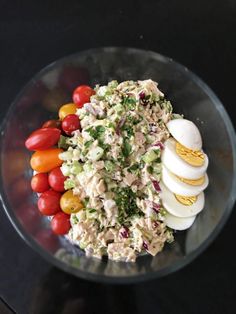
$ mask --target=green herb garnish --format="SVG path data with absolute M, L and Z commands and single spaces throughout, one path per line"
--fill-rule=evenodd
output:
M 124 143 L 122 149 L 122 153 L 125 158 L 129 157 L 130 153 L 131 153 L 132 149 L 131 145 L 130 145 L 128 140 L 126 139 L 125 138 Z
M 136 204 L 136 193 L 133 192 L 131 188 L 127 187 L 123 187 L 125 188 L 119 188 L 115 190 L 114 189 L 115 195 L 115 201 L 118 208 L 119 213 L 118 218 L 119 223 L 123 223 L 127 217 L 130 217 L 137 214 L 141 214 L 140 210 L 139 209 Z
M 62 135 L 61 135 L 59 140 L 58 143 L 58 147 L 63 149 L 66 150 L 69 148 L 69 143 L 68 145 L 67 140 L 68 138 Z

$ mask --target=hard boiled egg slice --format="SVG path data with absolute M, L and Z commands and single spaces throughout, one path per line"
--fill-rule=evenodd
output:
M 167 123 L 167 127 L 172 136 L 180 143 L 184 146 L 192 150 L 201 150 L 202 146 L 202 140 L 201 135 L 197 127 L 193 122 L 186 119 L 175 119 L 173 120 L 172 120 Z
M 209 181 L 208 178 L 207 174 L 197 180 L 194 180 L 184 179 L 175 175 L 168 170 L 165 166 L 162 166 L 162 180 L 166 187 L 172 192 L 179 195 L 186 196 L 198 195 L 199 194 L 207 187 Z
M 180 177 L 188 179 L 197 179 L 203 176 L 205 173 L 208 166 L 208 159 L 207 155 L 203 153 L 204 157 L 204 161 L 202 166 L 195 166 L 191 165 L 188 163 L 181 157 L 177 154 L 176 149 L 176 143 L 177 143 L 173 138 L 169 138 L 169 139 L 165 141 L 164 146 L 165 146 L 163 151 L 162 152 L 162 162 L 166 168 L 170 170 L 173 173 Z
M 169 190 L 163 183 L 160 183 L 160 186 L 161 190 L 160 195 L 162 202 L 164 208 L 171 214 L 177 217 L 179 217 L 184 218 L 194 216 L 201 212 L 204 207 L 205 200 L 203 192 L 196 196 L 189 197 L 185 197 L 178 195 L 176 195 Z M 189 205 L 183 205 L 185 204 L 191 204 Z
M 168 227 L 173 229 L 176 230 L 185 230 L 191 227 L 192 223 L 193 224 L 196 217 L 196 216 L 189 217 L 185 218 L 181 218 L 171 215 L 173 214 L 167 213 L 165 217 L 165 222 Z

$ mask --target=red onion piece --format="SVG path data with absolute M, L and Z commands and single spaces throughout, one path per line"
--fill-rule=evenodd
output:
M 147 201 L 148 206 L 152 208 L 156 213 L 159 213 L 159 211 L 161 207 L 161 205 L 156 203 L 152 201 L 147 200 L 146 203 Z
M 116 129 L 116 134 L 119 135 L 120 135 L 120 130 L 124 124 L 126 120 L 126 118 L 124 117 L 122 118 L 121 119 L 118 123 Z
M 145 96 L 146 96 L 144 92 L 143 91 L 139 93 L 139 97 L 141 100 L 145 98 Z
M 161 205 L 156 203 L 152 202 L 152 209 L 157 213 L 158 213 L 161 207 Z
M 143 246 L 145 250 L 148 250 L 148 245 L 146 241 L 143 241 Z
M 156 228 L 159 226 L 159 222 L 155 221 L 153 223 L 153 227 Z
M 162 151 L 164 149 L 164 145 L 159 141 L 158 142 L 152 145 L 153 146 L 159 147 Z
M 159 184 L 158 181 L 154 180 L 152 182 L 154 188 L 157 192 L 161 192 L 161 189 Z
M 129 229 L 127 227 L 123 227 L 121 232 L 120 233 L 123 238 L 128 238 L 129 236 Z

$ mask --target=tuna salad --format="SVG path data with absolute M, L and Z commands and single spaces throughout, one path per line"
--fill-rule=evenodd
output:
M 96 86 L 94 95 L 90 96 L 90 101 L 75 112 L 79 118 L 81 129 L 73 132 L 71 137 L 61 137 L 59 147 L 66 150 L 59 155 L 63 162 L 61 169 L 63 175 L 67 177 L 64 188 L 73 190 L 73 194 L 79 196 L 83 208 L 70 216 L 71 228 L 67 236 L 69 240 L 85 251 L 86 255 L 100 258 L 106 254 L 110 260 L 134 262 L 139 254 L 148 253 L 154 256 L 163 249 L 165 242 L 173 242 L 172 230 L 165 224 L 165 217 L 167 213 L 162 204 L 160 195 L 161 191 L 160 183 L 162 168 L 161 154 L 164 147 L 163 143 L 171 136 L 166 125 L 170 120 L 182 117 L 172 114 L 172 105 L 158 88 L 156 83 L 150 79 L 142 81 L 127 81 L 120 83 L 112 81 L 105 86 Z

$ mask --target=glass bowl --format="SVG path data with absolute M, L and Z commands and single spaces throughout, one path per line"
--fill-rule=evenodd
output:
M 121 283 L 131 282 L 163 276 L 175 271 L 189 263 L 201 253 L 210 244 L 220 231 L 228 218 L 235 200 L 236 182 L 235 172 L 236 166 L 236 146 L 235 133 L 231 122 L 224 108 L 219 100 L 207 85 L 185 67 L 168 58 L 154 52 L 125 48 L 101 48 L 81 52 L 64 58 L 51 64 L 38 73 L 25 87 L 16 98 L 9 110 L 1 127 L 1 199 L 5 210 L 11 222 L 20 235 L 27 243 L 50 263 L 69 273 L 82 278 L 95 281 Z M 86 258 L 80 249 L 72 245 L 63 237 L 54 236 L 51 231 L 48 220 L 40 215 L 35 205 L 36 199 L 30 188 L 30 181 L 32 174 L 29 163 L 30 154 L 24 147 L 25 138 L 35 129 L 41 126 L 44 121 L 57 116 L 58 109 L 62 104 L 71 101 L 71 93 L 78 84 L 104 84 L 113 79 L 120 81 L 132 79 L 136 80 L 150 78 L 159 82 L 159 87 L 173 104 L 175 112 L 182 113 L 199 127 L 203 138 L 204 148 L 209 157 L 209 165 L 208 172 L 210 183 L 206 191 L 206 203 L 204 209 L 190 229 L 184 232 L 175 233 L 176 242 L 167 244 L 162 252 L 155 257 L 145 255 L 138 258 L 136 263 L 128 263 L 99 260 L 95 258 Z

